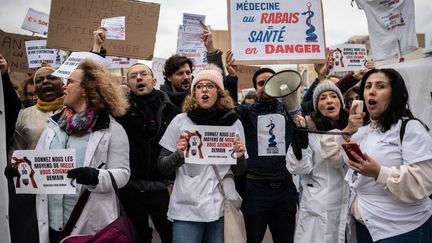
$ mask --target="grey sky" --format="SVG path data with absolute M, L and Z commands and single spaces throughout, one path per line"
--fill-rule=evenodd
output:
M 206 24 L 211 25 L 213 29 L 222 30 L 227 30 L 227 19 L 226 0 L 153 0 L 153 2 L 161 4 L 159 23 L 154 56 L 159 57 L 166 58 L 175 53 L 176 49 L 177 30 L 178 26 L 181 22 L 183 13 L 193 13 L 206 15 Z M 348 38 L 357 35 L 367 35 L 367 21 L 364 12 L 358 9 L 355 3 L 351 8 L 351 0 L 322 0 L 324 11 L 324 18 L 327 46 L 345 42 Z M 49 13 L 51 0 L 0 0 L 0 29 L 9 32 L 31 35 L 31 32 L 21 29 L 21 25 L 29 7 L 36 10 Z M 431 43 L 432 33 L 432 0 L 415 0 L 416 28 L 417 33 L 425 33 L 427 43 Z

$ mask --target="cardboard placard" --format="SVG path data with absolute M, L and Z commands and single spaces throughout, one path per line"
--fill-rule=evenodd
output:
M 235 139 L 239 136 L 235 127 L 221 126 L 209 126 L 191 125 L 186 128 L 185 133 L 188 134 L 188 147 L 185 151 L 185 163 L 198 164 L 236 164 L 237 160 L 235 152 L 233 148 Z
M 77 191 L 75 185 L 70 178 L 67 178 L 67 172 L 75 167 L 75 149 L 60 149 L 58 150 L 15 150 L 11 159 L 11 165 L 18 170 L 19 176 L 14 178 L 14 183 L 17 194 L 23 193 L 36 194 L 75 194 Z
M 36 40 L 44 39 L 42 38 L 16 34 L 4 32 L 5 31 L 0 30 L 0 52 L 6 59 L 12 71 L 18 71 L 28 73 L 29 69 L 26 52 L 25 41 Z
M 255 73 L 260 67 L 254 66 L 241 65 L 237 65 L 238 86 L 238 89 L 241 90 L 247 88 L 252 88 L 253 86 L 252 78 Z
M 22 25 L 21 28 L 33 32 L 41 34 L 46 36 L 48 31 L 49 17 L 49 15 L 45 13 L 37 11 L 31 8 L 29 8 Z
M 249 64 L 295 63 L 323 62 L 325 57 L 325 41 L 321 0 L 314 0 L 304 1 L 296 0 L 292 1 L 272 0 L 253 0 L 249 1 L 239 0 L 228 0 L 228 10 L 231 47 L 238 63 Z
M 153 55 L 159 16 L 160 4 L 120 0 L 94 0 L 90 1 L 84 0 L 67 1 L 57 0 L 52 0 L 49 21 L 49 33 L 47 47 L 52 48 L 58 48 L 63 50 L 82 51 L 89 51 L 93 45 L 93 31 L 98 28 L 103 18 L 122 16 L 126 16 L 126 28 L 127 32 L 125 41 L 117 40 L 106 40 L 104 45 L 109 55 L 151 60 Z

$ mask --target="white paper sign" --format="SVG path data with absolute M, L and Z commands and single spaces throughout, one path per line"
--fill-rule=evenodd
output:
M 46 40 L 34 40 L 32 41 L 25 41 L 27 57 L 28 61 L 29 68 L 36 68 L 41 67 L 41 63 L 46 63 L 53 67 L 58 68 L 61 64 L 61 54 L 59 49 L 46 49 Z
M 89 52 L 73 52 L 67 59 L 52 75 L 59 77 L 60 77 L 66 80 L 74 70 L 75 70 L 82 60 L 87 59 L 87 58 L 92 60 L 102 65 L 106 68 L 110 68 L 110 62 L 104 58 L 96 54 Z
M 334 65 L 332 70 L 333 72 L 344 71 L 355 71 L 365 66 L 367 62 L 367 52 L 365 44 L 342 44 L 340 45 L 331 46 L 330 50 L 333 51 Z
M 20 194 L 24 193 L 33 194 L 76 194 L 76 186 L 72 179 L 66 177 L 69 170 L 75 168 L 75 149 L 62 149 L 60 150 L 15 150 L 11 159 L 11 165 L 18 170 L 20 175 L 14 178 L 16 193 Z
M 37 11 L 31 8 L 30 7 L 21 27 L 23 29 L 27 30 L 44 35 L 47 35 L 48 31 L 49 15 L 45 13 Z
M 155 88 L 158 89 L 161 87 L 159 86 L 165 83 L 163 72 L 164 72 L 164 67 L 166 60 L 166 59 L 154 57 L 152 60 L 152 70 L 157 81 Z
M 202 40 L 201 35 L 203 31 L 200 22 L 205 23 L 205 15 L 198 15 L 194 14 L 184 13 L 183 16 L 183 24 L 179 26 L 178 35 L 178 48 L 177 53 L 185 56 L 193 61 L 194 65 L 194 72 L 197 73 L 202 70 L 203 70 L 207 63 L 206 49 Z
M 119 40 L 125 40 L 125 16 L 121 16 L 117 17 L 114 17 L 110 18 L 102 19 L 101 24 L 101 26 L 107 29 L 106 35 L 106 39 Z
M 136 59 L 122 57 L 106 56 L 106 58 L 110 63 L 110 69 L 121 68 L 130 68 L 130 67 L 138 62 L 138 60 Z
M 322 7 L 321 0 L 311 0 L 307 1 L 295 0 L 291 1 L 273 0 L 230 0 L 229 5 L 230 32 L 231 48 L 237 61 L 241 63 L 247 63 L 253 61 L 266 64 L 279 62 L 294 63 L 309 63 L 314 60 L 324 60 L 325 56 L 325 46 L 323 22 Z
M 271 114 L 267 115 L 258 116 L 257 130 L 258 150 L 258 156 L 277 156 L 286 155 L 285 127 L 286 122 L 285 117 L 280 114 Z
M 239 134 L 235 127 L 219 126 L 205 126 L 191 125 L 193 126 L 188 126 L 184 132 L 188 135 L 188 145 L 185 154 L 185 163 L 198 164 L 236 164 L 237 159 L 233 147 L 234 140 L 239 136 Z

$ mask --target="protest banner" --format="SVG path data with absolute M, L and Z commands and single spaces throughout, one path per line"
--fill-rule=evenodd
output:
M 4 32 L 5 31 L 0 30 L 0 42 L 1 40 L 0 48 L 0 52 L 5 58 L 8 62 L 9 66 L 12 72 L 13 71 L 28 72 L 29 67 L 28 64 L 25 46 L 25 41 L 36 40 L 44 39 L 42 38 L 16 34 Z
M 75 185 L 70 178 L 67 178 L 67 172 L 75 167 L 75 149 L 61 149 L 59 150 L 15 150 L 11 159 L 11 166 L 17 169 L 19 174 L 14 180 L 15 189 L 17 194 L 27 193 L 30 194 L 75 194 L 76 190 Z
M 228 9 L 230 39 L 231 48 L 238 63 L 243 64 L 311 63 L 324 62 L 325 54 L 325 41 L 321 0 L 311 0 L 306 2 L 298 0 L 293 1 L 271 0 L 253 0 L 249 1 L 239 0 L 228 0 Z
M 110 63 L 109 69 L 122 68 L 128 68 L 137 63 L 137 60 L 135 59 L 122 57 L 106 56 L 105 60 L 106 58 Z
M 29 68 L 37 68 L 41 67 L 42 63 L 45 63 L 53 67 L 59 67 L 61 64 L 61 54 L 59 49 L 46 49 L 46 40 L 34 40 L 32 41 L 25 41 L 28 62 Z
M 237 159 L 236 154 L 233 148 L 234 147 L 233 143 L 238 136 L 238 132 L 235 127 L 219 126 L 210 126 L 190 125 L 192 126 L 187 126 L 184 132 L 188 135 L 188 145 L 184 155 L 185 163 L 198 164 L 236 164 Z
M 201 39 L 201 35 L 203 31 L 200 22 L 205 23 L 205 15 L 198 15 L 194 14 L 184 13 L 183 16 L 183 24 L 179 26 L 178 35 L 178 46 L 177 53 L 185 56 L 192 60 L 194 64 L 194 72 L 197 73 L 202 70 L 203 70 L 207 63 L 206 49 L 202 40 Z
M 92 48 L 93 42 L 93 31 L 99 27 L 102 19 L 111 17 L 122 16 L 126 16 L 126 26 L 127 34 L 125 40 L 106 40 L 104 46 L 110 55 L 117 56 L 151 60 L 154 49 L 159 16 L 160 4 L 120 0 L 94 0 L 90 1 L 84 0 L 67 1 L 57 0 L 52 0 L 51 3 L 49 31 L 47 47 L 75 51 L 88 51 Z
M 32 32 L 41 34 L 46 36 L 48 31 L 49 15 L 45 13 L 37 11 L 31 8 L 29 8 L 22 25 L 21 28 L 25 30 L 28 30 Z
M 154 57 L 152 61 L 152 69 L 155 79 L 156 77 L 157 82 L 155 86 L 156 89 L 159 89 L 161 84 L 162 85 L 163 85 L 165 81 L 164 78 L 164 68 L 166 60 L 166 59 L 155 57 Z
M 63 78 L 65 82 L 68 77 L 69 79 L 70 74 L 75 70 L 82 60 L 87 59 L 87 58 L 92 60 L 105 67 L 105 68 L 109 68 L 110 64 L 110 62 L 104 58 L 96 54 L 89 52 L 73 52 L 66 60 L 52 75 L 55 76 Z
M 335 45 L 329 48 L 333 53 L 334 63 L 332 70 L 333 72 L 350 71 L 355 71 L 365 66 L 367 62 L 367 52 L 365 44 L 342 44 L 340 45 Z

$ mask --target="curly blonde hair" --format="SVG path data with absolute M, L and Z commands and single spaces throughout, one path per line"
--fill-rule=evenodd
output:
M 227 90 L 222 90 L 218 88 L 217 87 L 218 97 L 216 104 L 212 107 L 216 110 L 225 110 L 227 111 L 234 108 L 234 102 L 229 93 Z M 182 111 L 186 113 L 195 110 L 195 109 L 200 108 L 199 107 L 196 100 L 195 93 L 195 88 L 193 88 L 192 93 L 187 96 L 186 97 L 183 104 Z
M 88 104 L 96 110 L 105 109 L 114 116 L 121 116 L 125 114 L 129 105 L 126 95 L 122 90 L 119 84 L 111 80 L 111 75 L 107 69 L 95 62 L 89 59 L 86 59 L 80 63 L 77 68 L 83 71 L 83 79 L 80 84 L 84 91 L 85 92 Z

